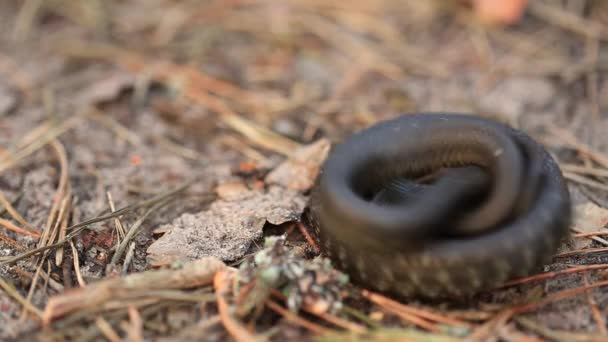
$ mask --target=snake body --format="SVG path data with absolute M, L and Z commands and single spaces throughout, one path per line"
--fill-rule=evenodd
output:
M 497 286 L 512 278 L 528 275 L 550 260 L 560 242 L 567 234 L 572 214 L 568 191 L 557 164 L 543 147 L 525 134 L 500 123 L 470 115 L 442 113 L 405 114 L 393 120 L 381 122 L 354 135 L 334 148 L 322 167 L 311 194 L 310 221 L 322 252 L 357 283 L 369 288 L 402 297 L 420 297 L 435 298 L 468 296 Z

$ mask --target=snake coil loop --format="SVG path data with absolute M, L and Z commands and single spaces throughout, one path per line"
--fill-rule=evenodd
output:
M 354 135 L 334 148 L 323 166 L 311 195 L 310 218 L 323 253 L 328 256 L 357 282 L 367 287 L 402 297 L 462 297 L 496 286 L 512 278 L 527 275 L 549 260 L 561 240 L 567 235 L 571 214 L 569 195 L 558 166 L 544 148 L 523 133 L 496 122 L 468 115 L 427 113 L 404 115 L 396 119 L 379 123 Z

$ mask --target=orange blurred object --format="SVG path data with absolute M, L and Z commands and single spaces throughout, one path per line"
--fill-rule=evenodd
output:
M 483 21 L 490 24 L 508 25 L 516 23 L 522 16 L 528 4 L 528 0 L 472 0 L 473 9 L 479 18 Z
M 141 156 L 137 154 L 135 154 L 130 156 L 130 161 L 131 165 L 136 166 L 140 166 L 143 161 Z

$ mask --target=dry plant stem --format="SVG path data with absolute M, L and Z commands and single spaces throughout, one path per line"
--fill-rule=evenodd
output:
M 62 134 L 74 127 L 80 122 L 81 118 L 80 116 L 74 116 L 61 124 L 50 129 L 47 134 L 43 136 L 39 139 L 21 149 L 13 154 L 8 154 L 0 157 L 0 175 L 9 169 L 13 167 L 20 161 L 43 147 Z
M 132 261 L 134 255 L 135 249 L 136 246 L 134 242 L 131 242 L 127 251 L 123 264 L 121 272 L 124 276 L 128 273 L 128 269 Z
M 37 233 L 37 229 L 28 223 L 23 217 L 13 206 L 9 200 L 5 197 L 4 192 L 0 190 L 0 204 L 12 218 L 16 221 L 22 226 L 29 231 L 33 233 Z
M 326 312 L 315 314 L 320 318 L 341 328 L 349 331 L 355 334 L 363 334 L 367 332 L 367 329 L 360 325 L 340 318 L 334 315 L 332 315 Z M 306 306 L 305 311 L 312 313 L 312 310 Z
M 348 330 L 357 334 L 361 334 L 366 333 L 367 329 L 360 325 L 340 318 L 331 314 L 323 312 L 318 312 L 318 310 L 313 310 L 310 305 L 305 305 L 301 308 L 308 313 L 316 316 L 338 327 Z M 280 300 L 284 301 L 288 298 L 276 289 L 271 289 L 271 295 Z
M 603 341 L 604 337 L 596 335 L 563 331 L 548 328 L 538 323 L 531 319 L 521 316 L 517 317 L 514 317 L 514 321 L 533 332 L 539 335 L 549 341 L 579 342 L 596 342 Z
M 106 309 L 111 308 L 109 304 L 115 301 L 121 308 L 126 300 L 150 295 L 154 301 L 159 300 L 154 298 L 154 291 L 158 290 L 194 288 L 210 284 L 216 272 L 225 268 L 224 263 L 217 259 L 209 257 L 185 264 L 183 268 L 176 270 L 152 270 L 119 278 L 109 278 L 90 284 L 83 288 L 78 288 L 60 295 L 50 298 L 44 312 L 44 323 L 47 324 L 56 319 L 70 313 L 87 309 L 96 309 L 102 307 Z
M 45 272 L 41 270 L 40 274 L 40 278 L 41 276 L 49 285 L 52 289 L 58 292 L 60 292 L 64 290 L 64 286 L 56 281 L 52 278 Z M 19 276 L 27 278 L 31 280 L 34 278 L 34 274 L 23 269 L 17 266 L 13 268 L 13 269 Z
M 598 264 L 596 265 L 591 265 L 576 267 L 560 271 L 550 272 L 535 275 L 510 281 L 504 284 L 501 288 L 509 287 L 523 284 L 533 282 L 550 279 L 563 275 L 590 271 L 593 270 L 606 269 L 608 268 L 608 264 Z
M 587 167 L 587 166 L 572 164 L 568 164 L 560 163 L 559 166 L 562 170 L 572 173 L 581 173 L 590 176 L 601 177 L 608 178 L 608 170 L 603 168 Z
M 111 325 L 102 317 L 98 317 L 95 322 L 96 325 L 99 330 L 103 335 L 105 338 L 112 342 L 118 342 L 122 341 L 122 340 L 119 335 L 115 332 Z
M 474 341 L 486 341 L 491 340 L 491 337 L 494 333 L 496 331 L 502 327 L 512 318 L 513 314 L 513 310 L 509 309 L 506 309 L 501 311 L 497 314 L 491 319 L 476 328 L 468 337 L 469 340 Z
M 599 248 L 590 248 L 578 250 L 569 251 L 554 255 L 554 258 L 566 257 L 569 256 L 581 254 L 587 254 L 603 252 L 608 251 L 608 247 L 601 247 Z
M 124 140 L 133 146 L 137 146 L 141 145 L 141 139 L 138 135 L 116 121 L 111 116 L 107 115 L 97 108 L 91 106 L 87 112 L 87 116 L 91 119 L 99 123 L 107 128 L 116 134 L 120 138 Z
M 22 149 L 38 140 L 42 139 L 44 135 L 45 135 L 50 131 L 53 126 L 52 120 L 46 120 L 38 126 L 34 128 L 24 135 L 15 145 L 10 147 L 9 150 L 13 152 L 17 150 Z
M 312 237 L 308 232 L 307 228 L 300 222 L 297 222 L 296 224 L 298 228 L 301 233 L 305 238 L 309 245 L 314 249 L 315 253 L 320 253 L 320 249 Z
M 4 54 L 0 54 L 0 72 L 6 75 L 19 91 L 23 94 L 25 98 L 31 98 L 31 93 L 33 85 L 31 78 L 27 73 L 23 71 L 15 61 L 10 57 Z
M 56 225 L 57 229 L 53 232 L 51 241 L 61 240 L 65 238 L 67 226 L 68 226 L 69 213 L 71 212 L 72 205 L 71 200 L 72 198 L 70 186 L 68 184 L 68 189 L 64 198 L 61 206 Z M 55 260 L 56 265 L 58 266 L 62 264 L 64 251 L 62 246 L 56 251 Z
M 416 308 L 402 304 L 396 301 L 376 293 L 367 290 L 363 290 L 362 295 L 376 304 L 386 308 L 390 308 L 394 311 L 395 310 L 401 311 L 410 314 L 421 317 L 428 320 L 449 325 L 468 328 L 471 324 L 450 317 L 418 308 Z
M 20 41 L 24 39 L 28 34 L 37 17 L 39 12 L 44 6 L 44 1 L 40 0 L 28 0 L 23 3 L 17 16 L 12 35 L 13 40 Z
M 232 278 L 231 279 L 232 272 L 224 271 L 218 271 L 214 277 L 213 282 L 216 294 L 216 299 L 220 318 L 223 325 L 227 332 L 238 342 L 258 341 L 258 337 L 250 333 L 243 324 L 233 317 L 231 310 L 226 300 L 225 295 L 230 285 Z
M 572 228 L 573 231 L 579 233 L 579 234 L 575 234 L 574 237 L 581 237 L 581 236 L 577 236 L 580 234 L 581 234 L 585 235 L 583 236 L 582 237 L 589 239 L 596 241 L 604 245 L 608 246 L 608 241 L 604 239 L 597 236 L 595 235 L 598 235 L 597 232 L 593 232 L 597 234 L 581 233 L 581 231 L 576 228 Z M 608 234 L 608 232 L 607 232 L 603 234 Z
M 29 311 L 37 316 L 37 318 L 41 320 L 43 315 L 41 311 L 37 308 L 29 301 L 23 297 L 10 285 L 4 279 L 0 278 L 0 288 L 2 288 L 8 296 L 12 298 L 23 306 L 25 310 Z
M 85 282 L 81 272 L 80 269 L 80 264 L 79 259 L 78 252 L 72 240 L 69 241 L 69 242 L 72 252 L 73 260 L 73 264 L 79 286 L 82 287 L 86 286 L 86 282 Z
M 592 232 L 580 233 L 573 234 L 573 237 L 577 238 L 595 236 L 601 236 L 608 235 L 608 230 L 604 231 L 596 231 Z M 575 231 L 577 231 L 576 229 Z
M 141 316 L 137 310 L 134 306 L 129 306 L 128 312 L 129 318 L 129 323 L 126 330 L 128 339 L 129 341 L 138 342 L 144 342 L 143 335 L 143 322 Z
M 608 331 L 606 330 L 605 321 L 598 307 L 596 300 L 594 299 L 592 290 L 587 290 L 585 294 L 586 294 L 586 299 L 592 312 L 592 314 L 596 322 L 597 328 L 602 335 L 607 335 Z M 583 278 L 584 280 L 584 284 L 587 288 L 589 285 L 589 277 L 588 273 L 585 273 Z
M 250 121 L 246 120 L 235 114 L 224 114 L 222 116 L 223 122 L 249 139 L 256 144 L 267 149 L 280 153 L 286 156 L 291 156 L 296 149 L 300 147 L 299 144 L 281 136 L 266 128 Z
M 27 295 L 26 300 L 31 302 L 31 300 L 33 296 L 39 280 L 41 272 L 45 272 L 42 269 L 42 268 L 46 260 L 47 254 L 48 253 L 44 253 L 42 257 L 38 262 L 38 264 L 36 268 L 36 272 L 35 272 Z M 26 317 L 26 313 L 25 307 L 19 320 L 24 321 Z M 50 265 L 49 265 L 47 274 L 50 274 Z
M 269 299 L 267 299 L 265 303 L 269 308 L 286 319 L 288 321 L 294 324 L 302 327 L 316 334 L 326 334 L 331 332 L 331 330 L 316 324 L 304 319 L 296 314 L 283 307 L 277 303 Z
M 23 251 L 27 248 L 15 240 L 12 239 L 0 232 L 0 242 L 7 245 L 14 250 Z
M 2 226 L 8 230 L 9 230 L 22 235 L 29 236 L 35 238 L 40 238 L 40 234 L 35 232 L 31 232 L 17 226 L 10 221 L 7 220 L 3 218 L 0 218 L 0 226 Z
M 174 142 L 166 137 L 160 136 L 154 136 L 153 138 L 156 143 L 161 147 L 168 151 L 168 152 L 173 153 L 181 157 L 195 161 L 204 161 L 205 157 L 197 151 L 186 147 Z
M 63 245 L 76 236 L 83 230 L 87 228 L 91 224 L 103 221 L 117 217 L 134 210 L 151 206 L 165 199 L 181 192 L 188 188 L 188 187 L 197 180 L 193 179 L 184 183 L 184 184 L 177 188 L 155 196 L 151 198 L 132 205 L 121 208 L 112 213 L 104 215 L 75 224 L 65 229 L 70 232 L 65 239 L 59 241 L 53 244 L 38 248 L 13 257 L 4 258 L 0 258 L 0 265 L 11 264 L 26 258 Z
M 567 172 L 563 172 L 564 178 L 574 182 L 594 188 L 605 191 L 608 191 L 608 185 L 603 184 L 598 182 L 584 177 L 577 174 L 575 174 Z
M 117 233 L 117 243 L 119 244 L 124 237 L 126 233 L 122 223 L 119 217 L 118 217 L 114 219 L 114 227 Z M 107 192 L 106 194 L 111 212 L 114 213 L 116 210 L 115 205 L 114 203 L 110 192 Z
M 550 124 L 548 127 L 551 133 L 563 144 L 590 158 L 594 161 L 599 164 L 604 168 L 608 168 L 608 157 L 604 154 L 596 150 L 580 141 L 575 135 L 568 131 L 562 128 L 560 128 L 554 125 Z
M 168 197 L 162 201 L 152 206 L 141 216 L 136 220 L 127 233 L 123 240 L 118 246 L 115 253 L 112 258 L 110 264 L 107 266 L 111 267 L 117 264 L 120 259 L 131 241 L 135 237 L 139 231 L 143 223 L 148 217 L 151 214 L 155 212 L 167 204 L 172 200 L 172 197 Z
M 608 281 L 602 281 L 590 285 L 561 291 L 549 295 L 538 301 L 514 307 L 510 309 L 513 315 L 533 311 L 546 304 L 553 302 L 558 301 L 572 297 L 586 292 L 591 289 L 603 287 L 608 286 Z
M 69 177 L 68 168 L 67 154 L 62 144 L 55 139 L 54 139 L 49 143 L 59 162 L 60 168 L 60 175 L 58 187 L 55 193 L 49 215 L 40 240 L 38 243 L 38 247 L 43 247 L 48 244 L 54 242 L 51 236 L 57 230 L 58 226 L 62 219 L 61 214 L 65 212 L 65 206 L 67 206 L 66 197 Z

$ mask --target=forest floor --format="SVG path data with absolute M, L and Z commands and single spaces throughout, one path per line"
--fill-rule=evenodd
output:
M 608 235 L 608 81 L 608 2 L 587 0 L 532 1 L 521 20 L 508 27 L 483 25 L 463 1 L 220 0 L 216 1 L 108 0 L 0 1 L 0 209 L 0 340 L 218 340 L 285 339 L 453 341 L 468 340 L 541 341 L 608 341 L 608 242 L 601 235 Z M 570 188 L 575 216 L 571 236 L 548 266 L 537 275 L 512 282 L 463 302 L 395 301 L 352 285 L 323 259 L 316 257 L 301 219 L 307 205 L 308 192 L 329 145 L 378 121 L 415 111 L 467 112 L 500 120 L 526 132 L 545 145 L 559 163 Z

